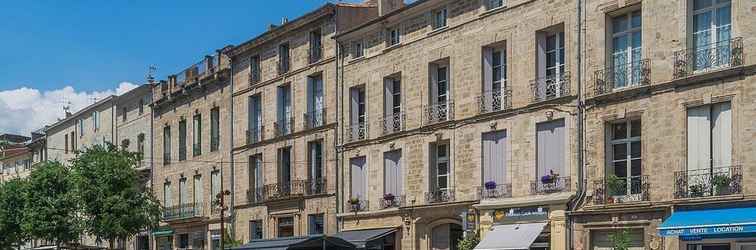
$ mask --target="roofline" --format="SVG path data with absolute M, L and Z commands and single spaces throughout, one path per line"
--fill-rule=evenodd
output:
M 391 17 L 402 13 L 417 6 L 429 1 L 431 0 L 417 0 L 417 1 L 407 4 L 401 8 L 395 10 L 366 22 L 353 28 L 340 33 L 335 34 L 332 39 L 338 39 L 348 34 L 353 33 L 359 30 L 367 27 L 376 23 L 379 23 Z
M 45 128 L 45 133 L 50 130 L 59 126 L 68 121 L 72 120 L 76 117 L 95 108 L 96 107 L 106 103 L 110 101 L 112 101 L 118 96 L 112 95 L 109 96 L 103 99 L 85 107 L 68 117 L 65 118 Z

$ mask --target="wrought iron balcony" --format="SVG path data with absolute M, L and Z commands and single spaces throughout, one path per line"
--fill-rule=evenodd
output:
M 368 129 L 367 124 L 366 122 L 362 122 L 360 123 L 351 125 L 348 132 L 347 137 L 347 142 L 353 142 L 363 140 L 367 138 Z
M 451 188 L 440 190 L 435 190 L 428 192 L 425 193 L 425 198 L 426 204 L 442 203 L 455 201 L 455 190 Z
M 533 95 L 533 102 L 540 102 L 549 100 L 569 95 L 570 93 L 570 83 L 569 72 L 565 71 L 564 74 L 557 76 L 547 76 L 542 78 L 538 78 L 531 81 L 531 87 Z
M 491 183 L 485 183 L 482 187 L 478 187 L 481 200 L 490 200 L 495 199 L 508 198 L 512 197 L 512 184 L 510 183 L 499 184 Z
M 553 177 L 550 181 L 538 180 L 531 182 L 531 194 L 547 194 L 563 192 L 570 190 L 571 184 L 570 177 L 566 176 L 564 177 Z
M 742 37 L 735 38 L 677 51 L 674 54 L 674 78 L 681 78 L 701 73 L 744 65 L 743 44 L 744 46 Z
M 369 209 L 369 203 L 365 200 L 355 200 L 349 199 L 351 200 L 347 200 L 347 207 L 349 212 L 359 212 L 368 211 Z
M 246 192 L 247 203 L 251 204 L 255 204 L 259 203 L 264 202 L 264 190 L 263 186 L 258 188 L 248 189 Z
M 380 206 L 380 209 L 395 208 L 402 207 L 406 206 L 406 196 L 404 195 L 384 194 L 384 196 L 379 198 L 378 202 Z
M 311 129 L 320 127 L 325 125 L 326 111 L 325 107 L 321 109 L 315 110 L 304 114 L 303 116 L 305 124 L 304 124 L 306 129 Z
M 317 178 L 319 179 L 311 179 L 306 181 L 305 188 L 305 195 L 310 196 L 327 194 L 327 184 L 326 180 L 322 178 Z
M 380 121 L 383 129 L 382 132 L 383 135 L 386 135 L 403 131 L 405 124 L 406 116 L 404 112 L 398 112 L 400 113 L 395 113 L 385 117 Z
M 247 145 L 257 143 L 263 140 L 263 136 L 264 126 L 259 126 L 257 127 L 246 131 L 246 141 Z
M 733 194 L 740 194 L 742 191 L 742 186 L 743 174 L 741 166 L 731 166 L 727 167 L 721 167 L 706 169 L 679 171 L 675 172 L 675 198 L 679 199 L 686 198 L 693 198 L 728 195 Z
M 445 103 L 440 103 L 431 105 L 424 108 L 424 124 L 427 125 L 433 124 L 441 122 L 448 121 L 453 119 L 454 103 L 450 101 Z
M 187 219 L 203 217 L 204 216 L 203 209 L 203 203 L 186 203 L 188 204 L 183 204 L 164 208 L 163 213 L 163 219 L 167 221 Z
M 179 73 L 174 76 L 174 85 L 178 87 L 182 87 L 188 84 L 196 83 L 204 77 L 209 75 L 215 72 L 219 62 L 218 56 L 206 56 L 204 59 L 188 67 Z
M 648 175 L 643 175 L 641 176 L 620 177 L 617 179 L 605 179 L 593 181 L 593 203 L 598 205 L 607 204 L 612 204 L 636 202 L 649 201 L 649 190 Z
M 504 90 L 488 91 L 477 97 L 479 106 L 479 114 L 481 114 L 498 111 L 505 110 L 511 108 L 511 97 L 512 93 L 510 88 L 506 87 Z
M 293 117 L 288 119 L 284 118 L 274 123 L 275 131 L 275 136 L 278 137 L 288 135 L 293 133 L 293 128 L 294 121 Z
M 607 68 L 598 70 L 594 72 L 594 89 L 595 95 L 605 94 L 620 90 L 629 87 L 646 85 L 650 84 L 650 60 L 644 59 L 618 65 L 611 66 Z
M 303 197 L 305 193 L 306 181 L 302 180 L 295 180 L 293 181 L 286 181 L 274 184 L 264 185 L 263 190 L 263 201 L 269 201 L 282 200 L 298 198 Z

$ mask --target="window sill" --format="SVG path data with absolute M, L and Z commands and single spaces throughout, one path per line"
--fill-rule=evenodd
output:
M 384 53 L 395 49 L 401 47 L 403 45 L 400 41 L 399 43 L 392 45 L 391 45 L 387 47 L 382 50 Z
M 348 63 L 350 64 L 355 63 L 360 61 L 365 60 L 366 57 L 365 56 L 361 56 L 361 57 L 354 58 L 349 60 Z
M 441 33 L 449 29 L 449 25 L 448 24 L 445 26 L 436 28 L 431 31 L 426 35 L 428 36 L 432 36 L 436 34 Z
M 504 11 L 510 9 L 505 5 L 491 9 L 488 9 L 483 12 L 480 15 L 479 13 L 479 17 L 485 17 L 493 15 Z

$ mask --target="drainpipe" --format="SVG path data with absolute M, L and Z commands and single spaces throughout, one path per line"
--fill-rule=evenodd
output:
M 577 97 L 578 95 L 577 104 L 577 154 L 578 176 L 578 185 L 577 196 L 568 204 L 567 223 L 567 239 L 570 250 L 574 249 L 575 244 L 573 239 L 574 223 L 574 218 L 569 213 L 570 211 L 574 211 L 581 205 L 586 193 L 586 189 L 584 180 L 585 176 L 584 155 L 584 108 L 582 75 L 583 73 L 582 59 L 583 19 L 582 11 L 583 7 L 583 0 L 576 0 L 576 18 L 577 50 L 576 57 L 577 79 Z
M 342 173 L 341 168 L 341 158 L 344 156 L 340 149 L 340 145 L 339 141 L 340 135 L 339 131 L 343 136 L 343 130 L 341 127 L 342 123 L 340 119 L 341 115 L 340 111 L 342 92 L 342 84 L 343 72 L 339 72 L 343 69 L 343 65 L 340 65 L 341 61 L 341 44 L 336 40 L 336 56 L 335 60 L 336 84 L 336 106 L 335 110 L 336 116 L 336 131 L 334 131 L 334 146 L 337 157 L 335 161 L 336 163 L 335 169 L 336 171 L 335 175 L 336 181 L 335 185 L 336 189 L 336 209 L 337 217 L 336 226 L 337 232 L 341 232 L 342 226 L 341 220 L 338 216 L 341 212 L 341 199 L 343 192 L 340 187 L 340 182 Z M 336 29 L 338 32 L 338 21 L 336 21 Z
M 231 97 L 229 98 L 230 120 L 230 126 L 229 133 L 230 137 L 229 142 L 229 153 L 230 175 L 230 180 L 231 190 L 229 212 L 229 221 L 233 224 L 231 225 L 236 225 L 234 208 L 235 200 L 235 170 L 233 150 L 234 134 L 234 104 L 233 99 L 234 81 L 233 72 L 234 74 L 234 69 L 231 56 L 229 58 L 229 75 L 230 89 L 228 92 Z M 218 58 L 218 68 L 221 69 L 222 56 L 226 53 L 224 53 L 219 50 L 217 54 Z M 230 226 L 230 238 L 235 240 L 235 226 Z M 223 241 L 223 234 L 226 232 L 221 232 L 221 241 Z M 223 182 L 221 179 L 221 185 Z M 221 171 L 223 169 L 221 166 Z

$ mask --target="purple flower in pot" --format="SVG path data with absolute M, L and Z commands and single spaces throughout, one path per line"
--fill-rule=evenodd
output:
M 395 196 L 393 194 L 389 193 L 386 193 L 388 194 L 384 194 L 383 198 L 385 199 L 383 200 L 389 201 L 393 201 L 395 200 Z
M 494 181 L 488 181 L 484 183 L 484 185 L 485 189 L 490 190 L 496 189 L 497 185 L 498 184 Z

